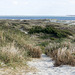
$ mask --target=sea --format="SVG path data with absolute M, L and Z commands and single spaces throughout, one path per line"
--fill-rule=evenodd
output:
M 0 19 L 18 19 L 16 20 L 23 19 L 30 19 L 28 20 L 33 19 L 51 19 L 64 20 L 75 20 L 75 16 L 0 16 Z

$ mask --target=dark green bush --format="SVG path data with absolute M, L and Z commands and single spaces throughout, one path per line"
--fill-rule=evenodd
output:
M 39 33 L 42 32 L 43 28 L 42 30 L 42 27 L 38 26 L 34 26 L 36 27 L 31 28 L 29 32 L 31 34 L 35 33 Z
M 69 35 L 72 35 L 72 32 L 68 30 L 63 30 L 61 31 Z
M 43 28 L 40 26 L 34 26 L 36 27 L 32 27 L 29 31 L 30 34 L 36 33 L 40 33 L 41 32 L 45 34 L 51 34 L 55 37 L 62 38 L 69 36 L 67 35 L 72 35 L 72 33 L 71 32 L 67 30 L 68 31 L 64 30 L 57 29 L 51 26 L 47 26 L 44 28 Z
M 50 43 L 46 41 L 41 43 L 40 42 L 39 46 L 44 46 L 44 47 Z
M 63 32 L 58 31 L 56 34 L 56 35 L 58 38 L 67 37 L 67 34 Z

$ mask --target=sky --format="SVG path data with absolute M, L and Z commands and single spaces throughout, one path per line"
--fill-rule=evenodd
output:
M 29 16 L 60 16 L 71 15 L 75 15 L 75 0 L 0 0 L 0 16 L 11 15 L 19 15 L 22 16 L 20 15 Z

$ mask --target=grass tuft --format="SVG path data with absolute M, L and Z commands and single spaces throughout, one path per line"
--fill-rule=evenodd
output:
M 70 65 L 75 66 L 75 60 L 70 51 L 68 50 L 60 49 L 59 51 L 58 49 L 57 55 L 55 59 L 55 66 L 66 65 Z
M 26 47 L 28 50 L 28 55 L 34 58 L 40 58 L 41 57 L 41 53 L 42 53 L 40 48 L 38 47 L 34 47 L 31 45 L 27 45 Z
M 71 46 L 71 43 L 67 43 L 59 44 L 60 43 L 57 44 L 53 43 L 55 44 L 50 44 L 46 47 L 45 52 L 49 57 L 50 55 L 53 59 L 54 61 L 55 59 L 55 66 L 66 65 L 68 65 L 75 66 L 75 58 L 74 54 L 75 52 L 74 47 Z
M 19 49 L 17 47 L 16 49 L 14 45 L 9 46 L 11 45 L 8 45 L 5 47 L 0 48 L 0 60 L 4 61 L 5 64 L 12 62 L 18 62 L 22 60 L 23 59 L 24 59 L 22 55 L 20 53 Z

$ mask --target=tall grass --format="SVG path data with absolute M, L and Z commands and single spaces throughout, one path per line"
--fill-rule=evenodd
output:
M 55 61 L 55 66 L 66 65 L 70 65 L 75 66 L 75 60 L 70 51 L 71 50 L 66 50 L 63 48 L 64 49 L 59 49 L 57 52 L 57 54 L 55 58 L 54 57 Z
M 74 59 L 75 56 L 72 54 L 75 53 L 74 47 L 72 47 L 71 43 L 61 43 L 63 44 L 57 43 L 58 44 L 53 43 L 55 44 L 50 44 L 45 48 L 45 52 L 47 55 L 52 57 L 53 59 L 54 61 L 55 59 L 55 66 L 66 65 L 70 65 L 75 66 L 75 57 Z
M 25 64 L 28 58 L 31 57 L 36 58 L 40 58 L 41 56 L 41 49 L 39 47 L 35 47 L 32 45 L 28 45 L 30 44 L 26 42 L 30 40 L 28 38 L 30 37 L 28 35 L 24 35 L 26 34 L 24 33 L 19 30 L 15 28 L 13 28 L 9 26 L 1 25 L 0 28 L 0 60 L 6 64 L 9 65 L 9 64 L 13 66 L 14 66 L 14 63 L 16 67 L 16 65 L 19 66 L 16 64 L 22 65 L 20 64 Z
M 15 44 L 10 44 L 12 45 L 8 45 L 4 47 L 1 47 L 0 50 L 0 61 L 1 61 L 8 65 L 8 64 L 12 64 L 13 65 L 15 63 L 19 64 L 18 63 L 22 64 L 22 62 L 26 60 L 25 59 L 22 53 L 21 54 L 21 50 L 19 50 L 18 46 L 17 48 L 13 45 Z M 26 63 L 27 62 L 25 62 L 25 63 Z
M 25 45 L 25 46 L 28 51 L 27 51 L 29 56 L 33 57 L 34 58 L 40 58 L 41 56 L 42 51 L 41 51 L 40 47 L 34 47 L 31 45 Z
M 31 45 L 25 45 L 25 49 L 21 49 L 23 48 L 19 49 L 21 48 L 15 46 L 15 43 L 10 43 L 12 44 L 7 44 L 6 46 L 2 47 L 0 47 L 0 61 L 1 61 L 7 65 L 14 67 L 21 65 L 24 65 L 29 58 L 30 57 L 36 58 L 40 58 L 41 56 L 41 51 L 39 47 L 35 47 L 35 48 Z
M 1 36 L 2 43 L 1 43 L 3 46 L 7 44 L 8 43 L 13 43 L 11 42 L 15 41 L 15 46 L 16 46 L 20 49 L 22 49 L 22 51 L 26 51 L 28 54 L 25 55 L 31 56 L 37 58 L 41 56 L 41 49 L 33 46 L 31 46 L 27 43 L 25 42 L 30 40 L 27 38 L 29 38 L 27 34 L 26 36 L 25 33 L 24 33 L 19 30 L 14 28 L 10 28 L 6 26 L 0 26 L 1 31 L 0 29 L 1 32 L 0 35 L 1 33 L 0 37 Z M 35 53 L 35 57 L 34 55 Z M 2 32 L 3 32 L 3 33 L 2 34 Z

